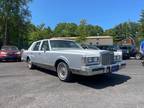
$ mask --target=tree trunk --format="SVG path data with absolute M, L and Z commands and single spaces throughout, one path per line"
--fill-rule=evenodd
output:
M 7 23 L 8 25 L 7 20 L 7 16 L 5 20 L 5 25 L 4 34 L 4 38 L 3 45 L 7 45 Z

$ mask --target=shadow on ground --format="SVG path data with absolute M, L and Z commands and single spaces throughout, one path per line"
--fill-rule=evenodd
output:
M 117 74 L 105 74 L 103 75 L 97 75 L 89 77 L 76 75 L 73 75 L 73 78 L 71 82 L 68 83 L 76 83 L 80 84 L 84 86 L 90 87 L 96 89 L 102 89 L 107 87 L 119 85 L 125 82 L 126 82 L 132 78 L 129 76 Z M 57 77 L 57 73 L 55 72 L 44 69 L 38 68 L 38 70 L 44 73 L 55 76 L 56 77 Z
M 128 81 L 128 80 L 132 78 L 130 77 L 125 75 L 115 74 L 112 74 L 108 75 L 100 75 L 89 77 L 85 77 L 79 76 L 75 77 L 75 81 L 80 84 L 86 86 L 96 89 L 102 89 L 107 87 L 119 85 L 123 83 Z
M 54 71 L 48 70 L 43 68 L 37 67 L 35 68 L 41 72 L 51 75 L 57 77 L 57 73 Z

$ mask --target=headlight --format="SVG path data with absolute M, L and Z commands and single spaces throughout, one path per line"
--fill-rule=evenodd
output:
M 96 65 L 100 64 L 100 57 L 84 57 L 82 60 L 83 64 L 86 65 Z
M 7 53 L 5 52 L 0 52 L 1 55 L 7 55 Z
M 129 53 L 128 49 L 126 52 Z

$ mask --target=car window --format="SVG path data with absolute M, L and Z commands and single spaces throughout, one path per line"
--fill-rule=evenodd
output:
M 117 50 L 116 46 L 108 46 L 108 50 L 111 51 L 116 51 Z
M 81 44 L 81 47 L 85 49 L 88 49 L 88 46 L 85 44 Z
M 91 49 L 99 50 L 99 48 L 97 46 L 93 45 L 88 45 L 88 48 Z
M 9 50 L 18 51 L 18 48 L 15 46 L 4 46 L 0 49 L 3 50 Z
M 108 47 L 106 46 L 101 46 L 101 49 L 104 50 L 108 50 Z
M 33 50 L 34 51 L 38 51 L 39 49 L 40 43 L 42 42 L 37 42 L 34 47 Z
M 103 50 L 103 46 L 96 46 L 100 49 Z
M 44 50 L 49 51 L 49 46 L 48 41 L 43 41 L 41 48 L 41 50 L 42 50 L 46 49 Z
M 57 49 L 82 49 L 79 45 L 72 41 L 62 40 L 51 40 L 50 42 L 52 50 Z
M 119 48 L 124 49 L 129 49 L 125 46 L 122 46 Z

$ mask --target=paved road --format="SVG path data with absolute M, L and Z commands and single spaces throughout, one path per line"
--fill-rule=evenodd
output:
M 140 61 L 131 60 L 127 61 L 127 68 L 118 72 L 118 73 L 109 76 L 105 76 L 85 77 L 75 76 L 74 81 L 70 83 L 66 83 L 59 81 L 55 74 L 46 70 L 28 70 L 25 63 L 0 63 L 0 108 L 144 108 L 144 67 L 142 67 Z

